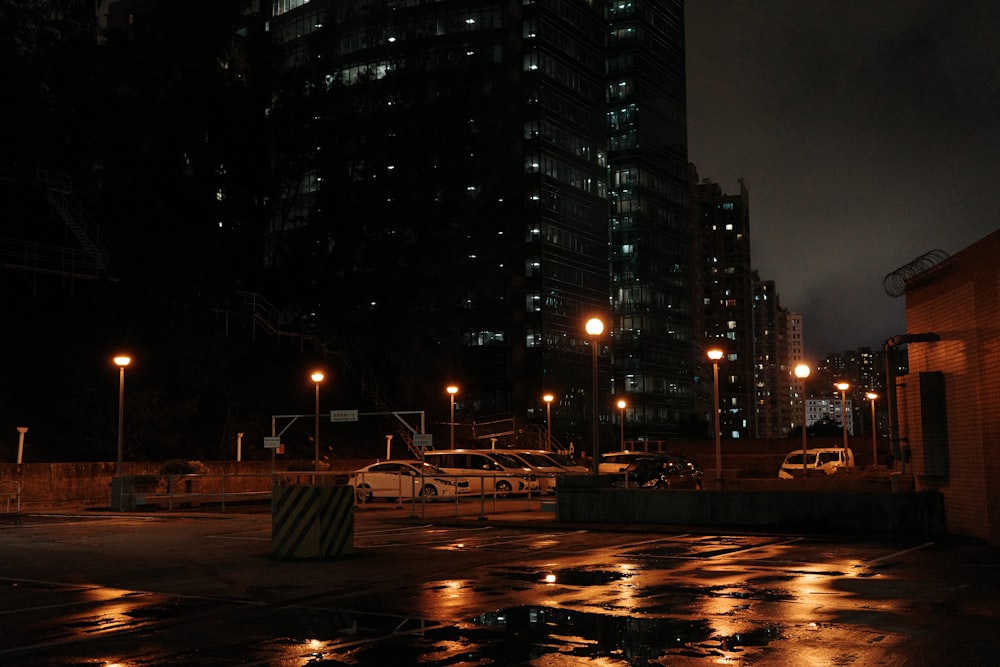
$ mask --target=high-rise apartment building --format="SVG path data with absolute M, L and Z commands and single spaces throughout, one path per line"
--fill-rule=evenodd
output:
M 801 313 L 787 312 L 786 319 L 787 334 L 786 338 L 790 388 L 789 405 L 789 420 L 787 425 L 789 430 L 802 426 L 803 420 L 803 403 L 806 398 L 806 379 L 795 376 L 795 369 L 800 364 L 811 365 L 805 358 L 803 331 L 803 318 Z M 815 369 L 810 368 L 810 373 Z
M 774 281 L 761 280 L 758 273 L 754 270 L 754 307 L 755 381 L 755 438 L 780 438 L 785 436 L 791 426 L 792 416 L 792 381 L 795 356 L 791 356 L 789 314 L 781 306 Z
M 677 435 L 677 424 L 693 414 L 693 291 L 698 273 L 692 265 L 691 207 L 688 190 L 682 2 L 642 3 L 607 2 L 608 24 L 607 71 L 609 170 L 611 302 L 614 318 L 613 393 L 628 403 L 627 413 L 638 433 L 655 438 Z
M 754 279 L 750 255 L 749 194 L 745 181 L 740 180 L 738 194 L 724 193 L 718 184 L 705 180 L 697 188 L 704 280 L 704 292 L 700 306 L 704 311 L 703 320 L 705 324 L 704 339 L 708 345 L 718 345 L 725 351 L 719 369 L 720 427 L 722 436 L 728 438 L 742 438 L 755 436 L 756 398 L 754 299 Z
M 445 383 L 457 382 L 459 410 L 464 420 L 507 414 L 530 421 L 545 419 L 543 392 L 556 395 L 551 410 L 554 434 L 586 449 L 591 419 L 591 343 L 582 326 L 592 314 L 604 318 L 607 332 L 600 340 L 599 414 L 610 442 L 611 393 L 626 399 L 630 433 L 651 437 L 669 436 L 693 410 L 690 237 L 688 211 L 683 3 L 599 3 L 569 0 L 556 3 L 280 0 L 271 4 L 265 25 L 277 51 L 273 102 L 275 189 L 268 262 L 277 275 L 300 275 L 276 284 L 282 303 L 295 303 L 333 337 L 332 345 L 354 364 L 370 367 L 396 401 L 423 405 L 441 400 Z

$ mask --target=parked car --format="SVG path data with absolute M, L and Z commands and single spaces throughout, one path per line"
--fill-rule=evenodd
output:
M 589 472 L 584 468 L 564 459 L 565 463 L 561 463 L 555 458 L 560 455 L 543 450 L 517 449 L 509 449 L 502 452 L 519 458 L 528 466 L 533 469 L 539 482 L 539 491 L 544 494 L 551 494 L 555 492 L 557 476 L 567 474 L 579 474 Z
M 430 498 L 454 496 L 471 492 L 468 480 L 448 473 L 433 465 L 415 460 L 395 460 L 376 463 L 357 470 L 350 475 L 349 482 L 355 489 L 359 502 L 366 502 L 379 498 L 392 500 L 419 497 Z
M 628 465 L 621 480 L 616 481 L 614 485 L 626 488 L 653 489 L 701 489 L 703 472 L 691 462 L 681 457 L 666 456 L 639 457 Z
M 668 454 L 660 452 L 653 452 L 633 450 L 624 450 L 615 452 L 608 452 L 601 455 L 601 460 L 599 464 L 599 474 L 612 474 L 623 473 L 630 464 L 636 460 L 642 458 L 646 458 L 657 457 L 661 458 L 670 456 Z
M 425 461 L 435 465 L 450 474 L 460 475 L 470 479 L 472 493 L 485 493 L 505 497 L 512 494 L 523 494 L 538 492 L 539 486 L 533 470 L 522 461 L 500 450 L 455 449 L 457 450 L 428 450 L 424 454 Z
M 588 474 L 592 472 L 591 469 L 576 462 L 564 455 L 556 452 L 541 450 L 533 450 L 552 461 L 557 465 L 565 469 L 568 473 L 579 474 Z
M 853 451 L 849 448 L 817 448 L 805 450 L 807 464 L 803 465 L 803 453 L 801 449 L 793 450 L 787 454 L 779 470 L 778 477 L 784 479 L 790 479 L 803 476 L 806 468 L 810 473 L 831 475 L 843 470 L 851 469 L 855 466 Z

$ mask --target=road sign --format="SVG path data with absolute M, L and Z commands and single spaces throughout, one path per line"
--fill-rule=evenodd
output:
M 413 446 L 420 448 L 433 448 L 433 434 L 413 434 Z
M 264 436 L 264 448 L 271 449 L 276 449 L 280 448 L 281 442 L 281 438 L 277 436 Z
M 355 409 L 356 410 L 331 410 L 330 415 L 330 422 L 354 422 L 358 421 L 359 411 Z

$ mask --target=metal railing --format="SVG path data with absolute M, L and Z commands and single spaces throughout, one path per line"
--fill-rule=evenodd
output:
M 3 482 L 0 488 L 0 497 L 4 498 L 5 506 L 4 514 L 20 514 L 21 510 L 21 489 L 19 481 L 15 481 Z M 12 512 L 12 503 L 14 508 Z

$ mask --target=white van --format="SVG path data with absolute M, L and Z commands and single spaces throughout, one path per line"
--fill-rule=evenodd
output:
M 429 450 L 424 453 L 425 461 L 438 467 L 450 474 L 460 475 L 469 479 L 471 496 L 482 492 L 503 497 L 513 494 L 537 493 L 540 487 L 532 469 L 516 458 L 498 450 L 475 450 L 457 449 L 455 450 Z
M 853 451 L 849 448 L 817 448 L 806 450 L 806 465 L 803 467 L 803 453 L 802 449 L 793 450 L 787 454 L 777 476 L 782 479 L 790 479 L 804 476 L 804 468 L 810 473 L 831 475 L 843 470 L 851 469 L 855 466 Z

